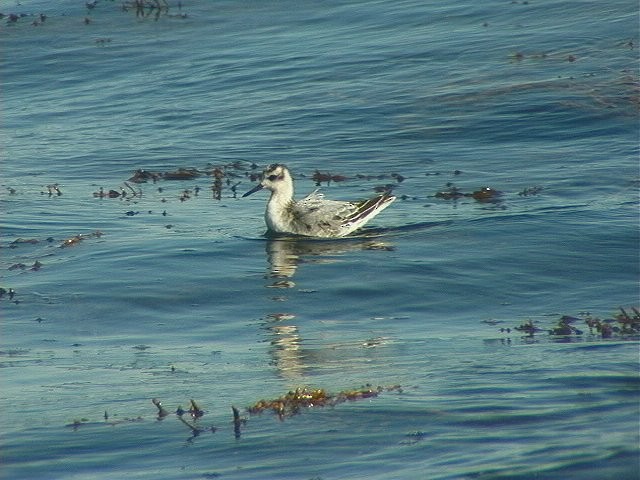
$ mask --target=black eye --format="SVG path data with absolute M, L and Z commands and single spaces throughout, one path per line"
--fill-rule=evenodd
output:
M 273 174 L 271 175 L 270 175 L 266 178 L 270 181 L 274 181 L 278 179 L 278 176 Z

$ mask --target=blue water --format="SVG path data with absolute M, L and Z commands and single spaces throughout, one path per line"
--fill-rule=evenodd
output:
M 1 287 L 16 291 L 0 298 L 2 317 L 0 343 L 0 476 L 9 479 L 356 479 L 633 479 L 639 477 L 639 419 L 638 336 L 615 334 L 606 339 L 577 322 L 583 333 L 561 338 L 547 334 L 562 315 L 608 318 L 639 305 L 638 152 L 638 4 L 632 1 L 341 2 L 279 1 L 170 1 L 170 12 L 140 16 L 106 0 L 89 11 L 84 1 L 0 0 L 0 11 L 28 16 L 0 22 L 2 49 Z M 348 177 L 321 187 L 330 199 L 359 199 L 390 183 L 399 199 L 358 236 L 337 241 L 268 240 L 263 237 L 265 193 L 238 198 L 255 183 L 247 176 L 276 161 L 291 167 L 300 196 L 314 189 L 315 170 Z M 236 439 L 230 406 L 243 408 L 303 386 L 337 392 L 365 386 L 402 386 L 373 398 L 305 411 L 283 421 L 269 413 L 249 417 Z M 126 182 L 138 169 L 161 173 L 187 167 L 211 172 L 217 165 L 227 173 L 218 200 L 212 191 L 212 177 L 140 183 Z M 435 197 L 453 186 L 468 194 L 487 185 L 503 193 L 492 202 Z M 199 436 L 172 414 L 179 405 L 187 409 L 192 398 L 206 413 L 195 422 Z M 127 191 L 126 198 L 95 198 L 100 188 Z M 514 328 L 530 320 L 542 330 L 531 337 Z M 159 398 L 172 415 L 157 421 L 153 398 Z

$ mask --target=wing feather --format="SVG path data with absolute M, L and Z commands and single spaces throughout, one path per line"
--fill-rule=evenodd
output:
M 366 200 L 353 202 L 328 200 L 317 190 L 294 204 L 292 212 L 294 222 L 298 231 L 317 235 L 317 230 L 321 230 L 328 237 L 343 236 L 356 229 L 389 205 L 396 198 L 387 193 Z

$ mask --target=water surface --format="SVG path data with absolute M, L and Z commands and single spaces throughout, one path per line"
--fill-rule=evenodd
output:
M 389 2 L 184 2 L 159 15 L 137 16 L 106 0 L 88 12 L 83 1 L 0 3 L 2 13 L 28 14 L 14 22 L 1 20 L 2 62 L 2 287 L 16 292 L 2 297 L 1 389 L 2 478 L 333 479 L 370 478 L 497 479 L 636 478 L 638 474 L 638 336 L 616 334 L 607 339 L 577 321 L 582 334 L 560 337 L 547 334 L 562 315 L 609 318 L 638 304 L 638 11 L 636 2 Z M 237 198 L 254 184 L 249 175 L 276 161 L 292 169 L 300 196 L 318 187 L 312 179 L 316 170 L 348 178 L 321 186 L 330 199 L 360 199 L 387 185 L 400 197 L 355 238 L 324 241 L 263 238 L 265 194 Z M 235 439 L 231 411 L 303 386 L 337 392 L 366 386 L 402 386 L 372 398 L 307 411 L 282 421 L 268 413 L 250 417 Z M 211 174 L 216 166 L 226 173 L 217 199 L 213 176 L 135 184 L 127 181 L 139 168 L 156 173 L 191 167 Z M 454 187 L 468 194 L 486 185 L 503 193 L 493 201 L 436 198 Z M 202 431 L 197 436 L 172 413 L 194 399 L 206 414 L 196 421 L 183 417 Z M 159 398 L 172 414 L 159 421 L 151 398 Z M 531 337 L 514 328 L 530 320 L 541 330 Z M 128 193 L 125 198 L 95 198 L 100 188 Z

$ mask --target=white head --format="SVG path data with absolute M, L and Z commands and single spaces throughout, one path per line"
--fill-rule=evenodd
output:
M 263 172 L 260 183 L 243 195 L 245 197 L 265 188 L 273 192 L 289 196 L 293 196 L 293 182 L 291 176 L 287 167 L 281 164 L 270 164 Z

